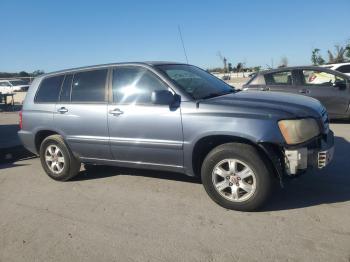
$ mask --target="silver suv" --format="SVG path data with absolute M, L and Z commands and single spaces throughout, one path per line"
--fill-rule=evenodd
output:
M 34 81 L 28 91 L 21 114 L 21 129 L 18 134 L 26 148 L 39 155 L 45 172 L 53 179 L 63 181 L 70 179 L 78 173 L 83 162 L 87 168 L 90 165 L 112 165 L 153 169 L 179 172 L 192 176 L 201 176 L 204 187 L 211 198 L 220 205 L 229 209 L 250 211 L 261 207 L 271 192 L 274 181 L 282 182 L 283 176 L 295 176 L 310 167 L 323 168 L 329 163 L 333 155 L 333 133 L 329 129 L 327 113 L 321 103 L 314 99 L 294 94 L 252 92 L 238 91 L 224 82 L 197 67 L 185 64 L 158 62 L 128 63 L 101 65 L 55 72 L 41 76 Z

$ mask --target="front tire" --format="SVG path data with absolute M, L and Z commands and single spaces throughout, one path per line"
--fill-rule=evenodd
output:
M 273 178 L 267 166 L 256 149 L 250 145 L 239 143 L 227 143 L 219 146 L 215 148 L 207 155 L 202 164 L 201 175 L 204 188 L 210 197 L 217 203 L 224 208 L 241 211 L 254 211 L 261 207 L 266 201 L 272 190 Z
M 63 139 L 60 135 L 52 135 L 45 138 L 41 144 L 40 149 L 40 157 L 42 166 L 48 176 L 55 180 L 62 181 L 66 181 L 72 178 L 78 174 L 81 165 L 79 160 L 75 158 L 73 154 L 69 148 L 68 148 Z

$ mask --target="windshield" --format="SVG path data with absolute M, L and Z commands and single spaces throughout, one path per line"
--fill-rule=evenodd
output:
M 9 81 L 13 86 L 26 85 L 26 82 L 21 80 L 13 80 Z
M 233 87 L 220 80 L 209 73 L 194 66 L 188 65 L 158 65 L 157 68 L 159 69 L 175 83 L 180 88 L 191 96 L 196 100 L 204 99 L 227 94 L 231 93 L 235 91 Z

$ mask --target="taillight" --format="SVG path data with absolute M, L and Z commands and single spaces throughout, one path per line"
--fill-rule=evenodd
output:
M 22 111 L 20 111 L 19 114 L 19 128 L 22 129 L 23 125 L 23 120 Z

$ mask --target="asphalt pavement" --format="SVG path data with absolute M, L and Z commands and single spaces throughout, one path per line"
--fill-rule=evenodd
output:
M 331 127 L 336 133 L 336 149 L 335 158 L 331 165 L 320 171 L 311 171 L 297 179 L 291 179 L 286 182 L 284 189 L 277 189 L 266 208 L 259 212 L 245 213 L 223 209 L 210 200 L 198 179 L 190 178 L 180 174 L 141 170 L 103 167 L 94 171 L 86 171 L 82 168 L 80 174 L 71 182 L 56 182 L 49 178 L 42 169 L 38 158 L 30 157 L 0 165 L 0 261 L 175 261 L 350 261 L 350 123 L 332 123 Z

